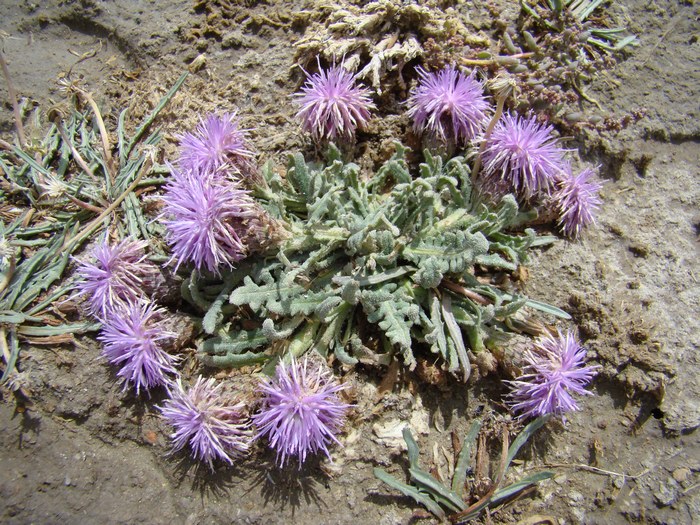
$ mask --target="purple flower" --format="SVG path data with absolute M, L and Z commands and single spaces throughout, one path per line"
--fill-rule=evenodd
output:
M 226 165 L 239 172 L 249 171 L 253 154 L 248 147 L 246 133 L 239 128 L 239 122 L 235 112 L 231 112 L 218 116 L 213 114 L 202 120 L 195 133 L 185 133 L 181 138 L 180 166 L 184 171 L 197 170 L 207 172 L 213 172 Z
M 412 92 L 407 102 L 408 108 L 408 115 L 414 119 L 414 130 L 418 132 L 427 131 L 444 141 L 465 144 L 475 138 L 482 130 L 488 119 L 489 105 L 483 93 L 483 85 L 474 78 L 474 72 L 468 76 L 457 70 L 453 66 L 434 73 L 418 68 L 419 84 Z
M 103 354 L 111 364 L 121 367 L 117 375 L 124 380 L 124 388 L 129 384 L 134 384 L 138 395 L 142 388 L 146 390 L 169 383 L 168 374 L 176 374 L 173 365 L 177 359 L 162 349 L 161 343 L 165 340 L 175 338 L 176 334 L 164 330 L 159 324 L 163 311 L 152 303 L 148 304 L 129 304 L 125 312 L 114 312 L 103 320 L 103 327 L 97 339 L 103 343 Z
M 296 116 L 301 119 L 304 130 L 310 132 L 316 141 L 326 138 L 330 140 L 340 137 L 351 139 L 354 135 L 356 128 L 364 126 L 370 117 L 370 110 L 375 107 L 370 98 L 369 92 L 366 88 L 355 85 L 356 76 L 344 69 L 343 65 L 338 66 L 334 65 L 327 70 L 322 69 L 319 61 L 319 72 L 308 76 L 307 82 L 302 88 L 302 92 L 296 94 L 296 103 L 301 107 Z
M 163 416 L 175 431 L 170 435 L 174 453 L 189 445 L 193 458 L 206 462 L 213 471 L 213 460 L 219 459 L 229 464 L 233 464 L 233 459 L 248 453 L 251 440 L 249 420 L 245 414 L 245 407 L 244 403 L 230 404 L 222 393 L 223 382 L 216 385 L 213 377 L 205 380 L 200 376 L 192 387 L 186 393 L 179 377 L 170 388 L 170 398 L 160 409 Z
M 289 456 L 296 456 L 301 467 L 309 452 L 314 454 L 321 450 L 329 457 L 328 445 L 332 442 L 339 443 L 336 436 L 342 425 L 349 405 L 339 399 L 338 392 L 344 389 L 345 385 L 339 384 L 325 366 L 313 364 L 306 358 L 302 365 L 294 360 L 288 366 L 282 362 L 277 366 L 275 377 L 264 381 L 259 387 L 263 396 L 263 403 L 259 413 L 253 416 L 253 420 L 259 431 L 255 438 L 267 436 L 270 447 L 276 450 L 279 465 L 283 466 Z
M 124 312 L 130 304 L 143 300 L 142 286 L 145 278 L 152 276 L 156 273 L 156 268 L 146 260 L 144 249 L 148 243 L 144 241 L 136 241 L 129 239 L 125 239 L 115 245 L 111 246 L 105 241 L 97 245 L 91 253 L 96 262 L 80 262 L 77 271 L 84 279 L 76 284 L 77 292 L 76 296 L 86 295 L 90 313 L 98 319 L 104 319 L 117 312 Z
M 594 214 L 601 204 L 599 194 L 602 184 L 598 181 L 588 180 L 595 174 L 589 167 L 577 175 L 572 174 L 571 166 L 567 164 L 561 178 L 558 182 L 558 188 L 553 195 L 553 201 L 559 213 L 559 225 L 566 236 L 574 238 L 578 237 L 584 227 L 595 222 Z
M 240 237 L 247 227 L 246 221 L 258 215 L 252 199 L 247 191 L 243 189 L 235 182 L 216 173 L 193 170 L 179 170 L 172 167 L 172 179 L 168 182 L 163 199 L 165 203 L 163 215 L 170 218 L 165 223 L 167 230 L 166 240 L 171 246 L 173 254 L 172 259 L 177 260 L 176 269 L 182 262 L 192 262 L 198 270 L 206 269 L 217 274 L 220 265 L 230 265 L 246 257 L 247 249 Z
M 515 412 L 519 412 L 521 418 L 536 417 L 551 414 L 562 416 L 568 412 L 580 409 L 571 394 L 592 395 L 583 388 L 592 380 L 596 373 L 597 366 L 585 366 L 586 352 L 580 345 L 572 331 L 563 336 L 560 331 L 557 336 L 547 335 L 537 340 L 533 350 L 526 351 L 524 357 L 528 364 L 524 369 L 525 373 L 514 381 L 507 381 L 511 385 L 510 404 Z
M 561 175 L 564 163 L 563 158 L 564 151 L 559 146 L 556 139 L 552 134 L 553 126 L 538 124 L 535 117 L 524 118 L 516 115 L 505 114 L 499 121 L 487 139 L 482 158 L 483 163 L 482 184 L 484 191 L 497 195 L 511 191 L 515 192 L 520 198 L 528 199 L 542 192 L 549 192 Z

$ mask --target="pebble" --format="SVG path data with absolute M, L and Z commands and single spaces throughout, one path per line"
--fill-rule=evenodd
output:
M 664 483 L 660 483 L 658 490 L 654 492 L 654 499 L 657 505 L 665 507 L 670 505 L 674 502 L 676 498 L 676 494 L 672 487 Z
M 675 470 L 672 474 L 673 479 L 679 483 L 683 483 L 683 482 L 687 481 L 691 473 L 690 469 L 686 467 L 682 467 Z

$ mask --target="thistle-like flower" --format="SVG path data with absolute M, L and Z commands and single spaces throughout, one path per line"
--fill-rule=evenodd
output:
M 247 227 L 246 221 L 259 215 L 248 192 L 233 181 L 222 176 L 217 172 L 208 172 L 196 170 L 181 170 L 171 167 L 172 177 L 168 183 L 163 198 L 165 203 L 163 215 L 169 218 L 165 223 L 167 230 L 166 240 L 171 246 L 173 254 L 172 259 L 177 260 L 176 269 L 182 262 L 192 262 L 198 270 L 206 269 L 217 274 L 221 265 L 231 265 L 245 257 L 248 251 L 241 238 Z
M 301 107 L 296 116 L 302 121 L 302 126 L 305 131 L 310 132 L 316 142 L 325 139 L 332 140 L 339 137 L 349 139 L 353 137 L 357 128 L 365 125 L 370 117 L 370 110 L 375 108 L 370 98 L 370 94 L 367 88 L 356 85 L 356 77 L 342 66 L 333 65 L 327 70 L 322 69 L 319 61 L 319 72 L 308 76 L 306 83 L 296 95 L 296 103 Z
M 226 396 L 222 394 L 223 383 L 215 384 L 215 380 L 211 378 L 205 380 L 200 376 L 192 387 L 184 391 L 180 377 L 170 386 L 170 398 L 160 409 L 163 417 L 175 429 L 171 436 L 173 453 L 189 446 L 192 456 L 197 460 L 206 462 L 213 471 L 213 460 L 220 460 L 233 465 L 233 459 L 243 456 L 248 452 L 252 436 L 244 403 L 230 403 Z
M 522 376 L 513 381 L 507 381 L 513 389 L 509 395 L 511 408 L 519 413 L 521 418 L 536 417 L 548 414 L 563 416 L 568 412 L 580 409 L 571 394 L 592 395 L 583 388 L 592 380 L 596 373 L 597 366 L 585 366 L 586 350 L 582 347 L 573 333 L 570 331 L 563 335 L 559 332 L 557 336 L 547 335 L 537 340 L 532 350 L 526 351 L 524 356 L 527 363 Z
M 181 138 L 180 167 L 186 171 L 194 171 L 213 172 L 225 166 L 232 168 L 241 174 L 249 170 L 253 155 L 248 145 L 246 132 L 239 127 L 239 121 L 235 112 L 231 112 L 218 116 L 213 114 L 202 120 L 194 133 L 185 133 Z
M 155 387 L 167 384 L 169 380 L 168 374 L 177 374 L 174 365 L 176 358 L 165 351 L 161 345 L 164 340 L 176 338 L 176 334 L 163 329 L 159 322 L 164 311 L 153 304 L 135 303 L 128 306 L 125 312 L 115 311 L 103 320 L 103 327 L 97 339 L 103 343 L 103 354 L 111 364 L 118 366 L 121 370 L 116 374 L 124 380 L 124 389 L 130 384 L 136 387 L 137 396 L 143 388 L 147 391 Z
M 481 185 L 485 191 L 497 195 L 509 190 L 526 200 L 543 192 L 548 193 L 560 177 L 564 166 L 563 155 L 564 151 L 558 144 L 556 138 L 552 135 L 553 126 L 539 124 L 534 116 L 526 118 L 506 113 L 499 121 L 487 139 L 482 158 L 483 165 Z
M 489 105 L 483 93 L 483 85 L 475 79 L 474 73 L 467 76 L 453 67 L 448 67 L 433 74 L 418 67 L 419 84 L 412 92 L 407 102 L 409 115 L 414 121 L 414 130 L 418 132 L 427 131 L 443 141 L 458 144 L 466 144 L 480 133 L 488 120 Z
M 595 222 L 595 213 L 601 204 L 599 194 L 602 184 L 598 181 L 590 180 L 594 175 L 593 169 L 587 168 L 577 175 L 573 174 L 571 167 L 568 163 L 558 184 L 558 188 L 553 195 L 553 202 L 559 213 L 559 225 L 564 234 L 570 237 L 575 238 L 579 236 L 583 228 Z
M 86 295 L 90 313 L 98 319 L 105 319 L 119 312 L 125 312 L 129 305 L 144 300 L 142 291 L 144 279 L 153 276 L 157 271 L 154 265 L 147 261 L 144 249 L 148 243 L 144 241 L 136 241 L 128 238 L 110 247 L 106 240 L 97 245 L 93 250 L 91 255 L 95 262 L 80 262 L 76 272 L 84 279 L 76 284 L 77 292 L 76 296 Z
M 276 451 L 279 465 L 283 467 L 288 457 L 295 456 L 299 459 L 299 467 L 306 460 L 307 454 L 322 451 L 329 457 L 328 445 L 332 442 L 339 443 L 336 437 L 343 423 L 346 412 L 350 406 L 338 397 L 338 392 L 344 389 L 345 385 L 339 384 L 324 365 L 313 363 L 307 357 L 301 364 L 294 360 L 288 365 L 281 363 L 277 366 L 275 377 L 264 381 L 260 386 L 260 390 L 263 395 L 263 402 L 260 412 L 253 416 L 253 422 L 258 428 L 257 438 L 267 436 L 270 447 Z

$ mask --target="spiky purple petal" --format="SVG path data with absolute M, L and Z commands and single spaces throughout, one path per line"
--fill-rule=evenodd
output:
M 238 183 L 219 175 L 219 172 L 204 172 L 196 170 L 182 170 L 171 167 L 172 177 L 168 183 L 163 198 L 165 204 L 163 215 L 169 219 L 165 221 L 167 232 L 166 240 L 170 244 L 177 267 L 184 262 L 192 262 L 198 270 L 206 269 L 217 274 L 221 265 L 231 266 L 246 256 L 247 250 L 241 239 L 246 220 L 254 218 L 257 214 L 254 203 L 247 190 L 240 187 Z
M 552 189 L 559 178 L 564 167 L 563 151 L 553 134 L 554 128 L 550 125 L 539 124 L 534 116 L 523 117 L 506 113 L 498 122 L 487 139 L 482 158 L 483 165 L 481 185 L 486 192 L 498 195 L 504 191 L 513 192 L 520 198 L 527 199 L 542 193 L 547 193 Z
M 557 336 L 547 335 L 537 340 L 532 350 L 527 350 L 524 357 L 528 365 L 524 368 L 525 373 L 514 381 L 508 381 L 512 389 L 509 395 L 511 408 L 523 418 L 535 417 L 551 414 L 563 417 L 567 412 L 580 410 L 572 394 L 581 395 L 592 395 L 584 388 L 596 374 L 597 366 L 585 366 L 586 350 L 582 347 L 573 333 L 569 331 L 564 335 L 559 332 Z
M 76 283 L 77 292 L 76 296 L 86 296 L 90 314 L 99 319 L 104 319 L 116 312 L 124 312 L 130 304 L 143 300 L 143 280 L 153 275 L 156 271 L 156 267 L 147 261 L 144 249 L 148 243 L 144 241 L 136 241 L 127 238 L 111 247 L 106 240 L 100 243 L 93 249 L 91 255 L 95 262 L 79 262 L 77 272 L 83 279 Z
M 259 413 L 253 416 L 253 420 L 258 429 L 257 438 L 267 436 L 270 447 L 276 451 L 279 465 L 283 466 L 290 456 L 297 456 L 300 466 L 306 460 L 307 454 L 322 451 L 329 457 L 328 445 L 333 442 L 339 443 L 336 437 L 342 426 L 349 405 L 339 398 L 338 393 L 346 387 L 337 382 L 329 371 L 322 365 L 313 364 L 306 358 L 301 364 L 294 360 L 288 365 L 281 363 L 277 366 L 275 377 L 264 381 L 260 386 L 260 390 L 263 395 L 263 403 Z
M 233 460 L 246 454 L 249 449 L 252 434 L 243 402 L 231 403 L 222 394 L 223 383 L 216 384 L 214 378 L 204 379 L 200 376 L 192 387 L 185 391 L 179 376 L 170 389 L 170 397 L 160 409 L 162 415 L 174 429 L 171 437 L 173 453 L 189 446 L 192 455 L 196 460 L 206 462 L 213 471 L 213 461 L 220 460 L 233 465 Z
M 300 109 L 296 116 L 301 120 L 303 129 L 311 133 L 315 141 L 325 139 L 332 140 L 338 138 L 352 139 L 357 128 L 365 126 L 370 117 L 370 111 L 375 107 L 370 98 L 370 94 L 367 88 L 356 85 L 356 76 L 349 72 L 341 65 L 333 65 L 327 70 L 322 69 L 319 62 L 319 72 L 309 75 L 305 84 L 295 96 Z
M 103 343 L 103 354 L 110 363 L 119 367 L 118 377 L 123 379 L 125 388 L 130 384 L 136 388 L 137 395 L 143 389 L 147 391 L 155 387 L 168 384 L 170 374 L 176 374 L 174 366 L 176 359 L 162 348 L 162 341 L 175 338 L 176 334 L 165 330 L 159 323 L 164 311 L 152 303 L 148 304 L 139 303 L 129 305 L 124 312 L 113 312 L 103 320 L 103 326 L 97 339 Z
M 181 138 L 180 167 L 186 171 L 197 170 L 207 172 L 213 172 L 225 166 L 232 168 L 240 173 L 249 170 L 253 154 L 248 146 L 246 134 L 239 126 L 239 121 L 235 112 L 231 112 L 220 116 L 213 114 L 202 120 L 194 133 L 185 133 Z
M 577 175 L 573 174 L 571 166 L 567 165 L 561 178 L 558 182 L 558 188 L 553 195 L 553 201 L 559 213 L 559 225 L 565 235 L 574 238 L 578 237 L 585 227 L 595 222 L 595 214 L 601 204 L 599 192 L 602 187 L 601 181 L 589 180 L 595 176 L 593 169 L 587 168 Z
M 409 115 L 414 121 L 414 129 L 418 132 L 427 131 L 445 142 L 451 142 L 464 145 L 476 137 L 483 129 L 488 120 L 489 105 L 484 95 L 482 84 L 476 80 L 474 72 L 468 76 L 453 67 L 448 67 L 435 73 L 418 68 L 419 84 L 412 92 L 407 102 Z

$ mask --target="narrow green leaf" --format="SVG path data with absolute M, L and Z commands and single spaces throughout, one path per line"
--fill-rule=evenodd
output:
M 399 491 L 403 494 L 413 499 L 418 503 L 424 506 L 429 511 L 443 521 L 445 518 L 445 513 L 442 508 L 428 496 L 422 493 L 417 489 L 398 480 L 380 468 L 375 468 L 373 471 L 375 476 L 383 482 L 393 488 Z
M 199 353 L 216 355 L 233 354 L 239 354 L 246 350 L 257 348 L 269 344 L 269 339 L 262 329 L 257 329 L 253 330 L 241 330 L 228 336 L 213 337 L 205 340 L 201 345 L 199 349 Z
M 500 489 L 494 493 L 490 501 L 490 506 L 494 506 L 516 495 L 524 489 L 541 481 L 552 478 L 554 476 L 554 472 L 545 471 L 533 474 L 532 474 L 504 488 Z
M 531 422 L 527 425 L 523 429 L 513 442 L 510 447 L 509 447 L 504 471 L 506 471 L 520 448 L 530 439 L 532 435 L 550 419 L 550 415 L 541 416 Z
M 421 469 L 412 467 L 408 469 L 412 479 L 421 489 L 429 492 L 434 498 L 454 512 L 459 512 L 464 510 L 468 507 L 463 500 L 456 494 L 444 486 L 432 476 Z
M 472 447 L 475 442 L 481 427 L 481 419 L 473 421 L 467 434 L 463 441 L 462 446 L 455 469 L 452 484 L 452 490 L 462 499 L 463 493 L 466 480 L 466 476 Z
M 120 157 L 127 159 L 138 141 L 140 140 L 142 136 L 158 115 L 172 98 L 182 85 L 190 73 L 184 72 L 179 78 L 165 96 L 160 100 L 158 104 L 154 109 L 137 129 L 134 134 L 122 156 L 120 151 Z
M 222 368 L 249 366 L 256 364 L 263 363 L 271 357 L 264 353 L 244 352 L 246 353 L 237 354 L 231 353 L 224 355 L 199 355 L 200 359 L 204 365 L 213 367 Z
M 10 352 L 10 355 L 8 360 L 3 374 L 0 380 L 0 384 L 4 383 L 9 377 L 15 368 L 16 363 L 19 353 L 19 347 L 17 339 L 14 328 L 9 328 L 9 339 L 8 344 Z
M 17 333 L 27 337 L 46 337 L 74 333 L 80 333 L 93 332 L 98 330 L 101 328 L 101 324 L 87 321 L 77 323 L 58 325 L 60 326 L 32 326 L 24 324 L 17 328 Z
M 413 437 L 409 427 L 407 426 L 402 430 L 402 434 L 407 446 L 408 457 L 411 468 L 420 468 L 419 461 L 419 451 L 417 443 Z
M 451 340 L 454 342 L 458 358 L 463 371 L 463 381 L 466 382 L 470 376 L 471 372 L 471 367 L 462 335 L 461 330 L 453 313 L 452 308 L 451 298 L 449 294 L 445 293 L 442 299 L 442 316 L 448 329 Z

